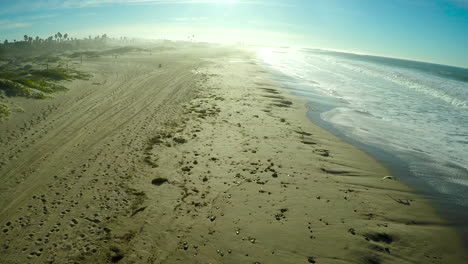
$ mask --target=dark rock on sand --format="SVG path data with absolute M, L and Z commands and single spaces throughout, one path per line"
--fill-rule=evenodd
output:
M 154 179 L 153 179 L 151 183 L 154 185 L 159 186 L 169 181 L 165 178 L 156 178 Z

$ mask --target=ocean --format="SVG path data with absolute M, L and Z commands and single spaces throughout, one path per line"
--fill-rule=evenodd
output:
M 406 60 L 328 51 L 308 49 L 276 48 L 262 48 L 257 50 L 259 61 L 273 72 L 278 80 L 295 94 L 308 100 L 309 104 L 308 116 L 316 123 L 342 138 L 366 151 L 389 168 L 395 177 L 433 199 L 436 209 L 446 217 L 460 224 L 468 222 L 468 69 Z

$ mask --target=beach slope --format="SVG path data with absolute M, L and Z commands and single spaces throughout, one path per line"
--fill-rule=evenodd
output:
M 116 57 L 102 57 L 87 61 L 78 69 L 94 74 L 90 80 L 72 81 L 69 92 L 49 100 L 24 104 L 25 111 L 1 123 L 2 166 L 0 170 L 0 222 L 3 230 L 0 235 L 0 257 L 4 263 L 372 263 L 467 263 L 462 244 L 454 230 L 433 211 L 428 200 L 394 179 L 387 170 L 366 154 L 314 125 L 305 116 L 305 102 L 289 94 L 287 90 L 271 80 L 270 74 L 261 68 L 252 54 L 237 49 L 215 46 L 181 45 L 157 54 L 136 52 Z

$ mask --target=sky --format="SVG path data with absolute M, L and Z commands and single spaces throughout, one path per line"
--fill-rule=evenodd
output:
M 72 37 L 81 37 L 106 33 L 113 38 L 122 36 L 152 39 L 170 39 L 187 40 L 190 34 L 197 41 L 257 44 L 261 45 L 303 47 L 327 49 L 431 62 L 468 68 L 468 0 L 80 0 L 0 0 L 0 41 L 18 39 L 22 39 L 25 34 L 32 36 L 47 37 L 58 32 L 67 33 Z

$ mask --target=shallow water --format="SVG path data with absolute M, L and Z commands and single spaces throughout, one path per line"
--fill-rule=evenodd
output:
M 445 209 L 452 208 L 451 218 L 458 218 L 461 211 L 468 212 L 468 70 L 454 67 L 403 60 L 317 50 L 284 48 L 282 49 L 259 49 L 257 53 L 260 61 L 275 73 L 278 79 L 295 93 L 309 100 L 311 107 L 309 117 L 318 118 L 323 127 L 333 130 L 343 137 L 374 155 L 379 152 L 389 154 L 379 159 L 390 167 L 395 176 L 434 198 Z

